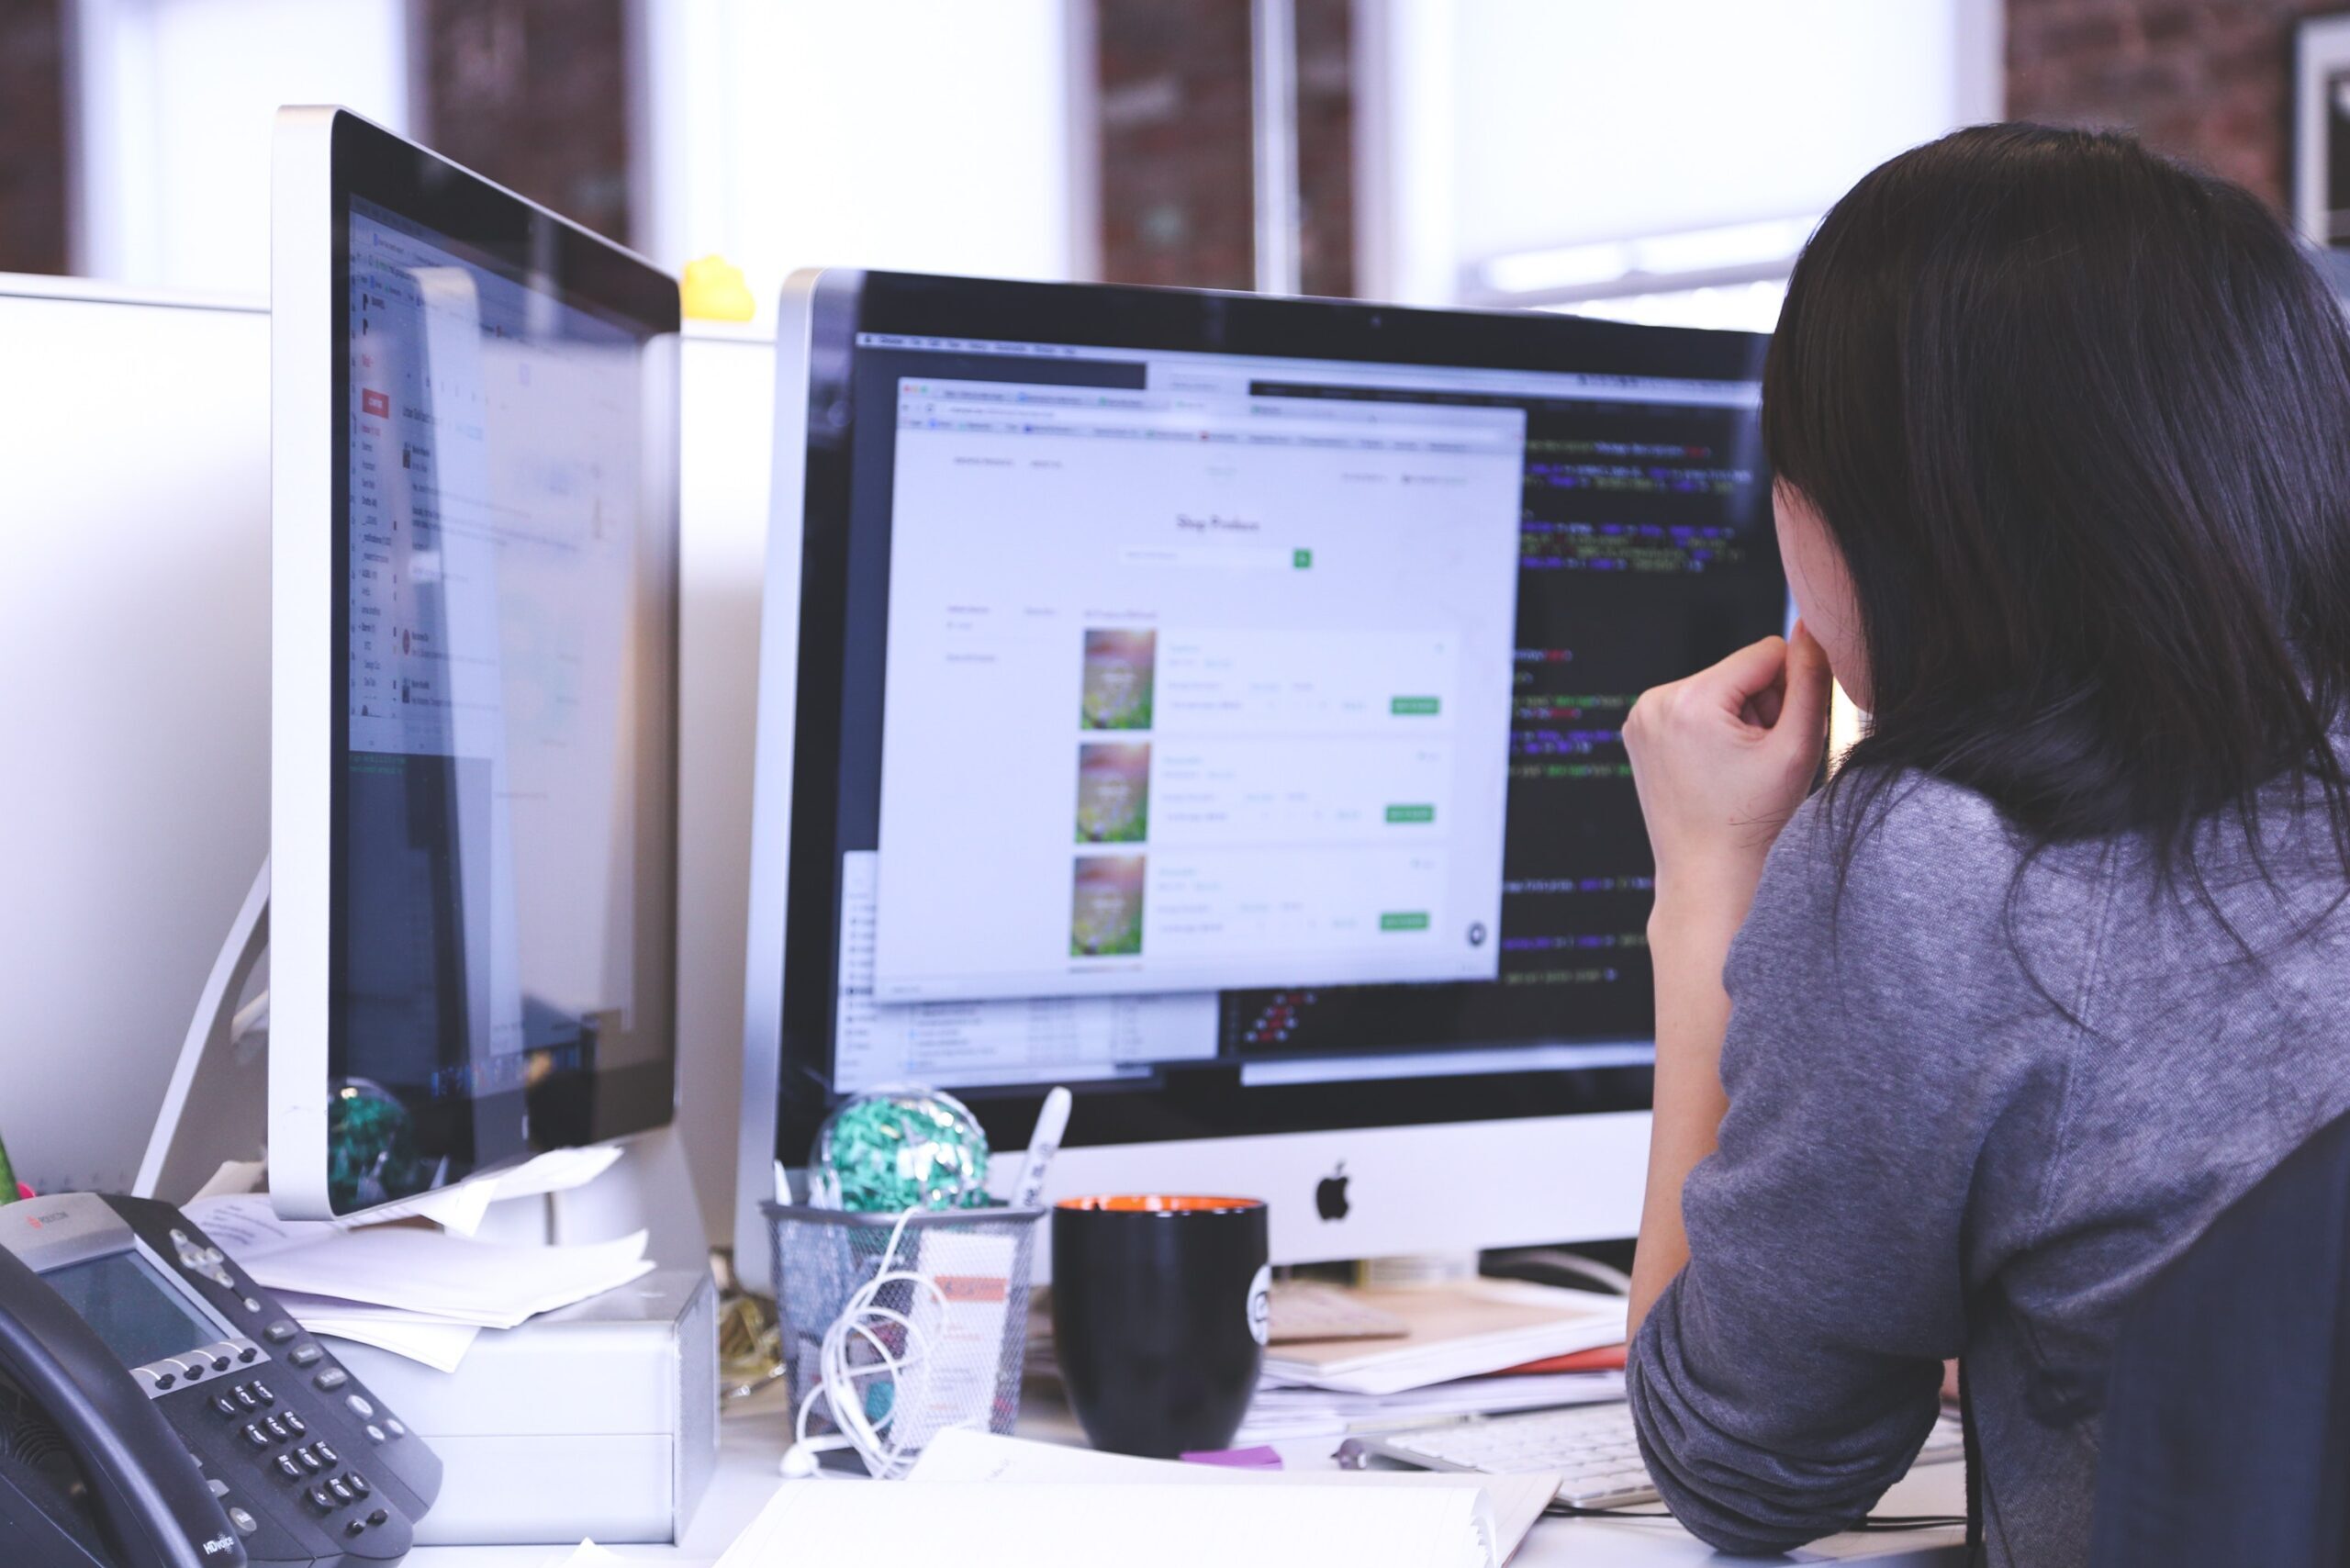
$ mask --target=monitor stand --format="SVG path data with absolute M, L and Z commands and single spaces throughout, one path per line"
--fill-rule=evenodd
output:
M 134 1194 L 184 1204 L 206 1190 L 230 1162 L 265 1164 L 269 1097 L 267 957 L 270 874 L 265 860 L 240 909 L 203 988 L 133 1188 Z M 651 1236 L 648 1256 L 662 1268 L 707 1268 L 707 1237 L 682 1142 L 674 1124 L 623 1140 L 623 1157 L 597 1180 L 570 1192 L 492 1204 L 479 1234 L 485 1239 L 515 1244 L 573 1244 L 609 1239 L 644 1230 Z

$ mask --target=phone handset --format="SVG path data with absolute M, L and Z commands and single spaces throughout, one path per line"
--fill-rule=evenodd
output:
M 93 1328 L 21 1259 L 0 1248 L 0 1367 L 50 1417 L 69 1446 L 88 1485 L 100 1532 L 124 1568 L 246 1568 L 247 1555 L 185 1444 Z

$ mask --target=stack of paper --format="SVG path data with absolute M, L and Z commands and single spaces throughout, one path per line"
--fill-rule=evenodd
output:
M 408 1199 L 374 1208 L 339 1223 L 347 1227 L 358 1227 L 420 1216 L 465 1237 L 476 1236 L 492 1204 L 511 1199 L 546 1195 L 574 1190 L 605 1173 L 624 1152 L 618 1144 L 547 1151 L 507 1171 L 442 1187 Z
M 588 1299 L 652 1271 L 645 1234 L 584 1247 L 508 1246 L 408 1225 L 349 1227 L 323 1222 L 287 1222 L 277 1217 L 264 1195 L 201 1200 L 188 1206 L 191 1218 L 260 1282 L 277 1294 L 296 1320 L 314 1332 L 349 1338 L 452 1372 L 481 1328 L 510 1328 L 539 1314 Z
M 1384 1395 L 1360 1394 L 1297 1385 L 1260 1384 L 1233 1445 L 1239 1446 L 1426 1425 L 1469 1415 L 1497 1414 L 1623 1399 L 1623 1374 L 1603 1372 L 1465 1379 Z
M 1401 1337 L 1371 1340 L 1354 1338 L 1279 1344 L 1265 1361 L 1266 1380 L 1277 1385 L 1304 1386 L 1364 1395 L 1385 1395 L 1512 1368 L 1529 1361 L 1621 1342 L 1626 1338 L 1627 1305 L 1624 1298 L 1509 1280 L 1480 1279 L 1451 1283 L 1363 1290 L 1358 1294 L 1363 1304 L 1404 1319 L 1409 1330 Z

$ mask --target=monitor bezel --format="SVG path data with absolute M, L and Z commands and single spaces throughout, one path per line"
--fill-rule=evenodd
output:
M 339 106 L 281 109 L 274 136 L 272 223 L 273 609 L 270 1133 L 272 1198 L 285 1217 L 340 1218 L 329 1184 L 333 1008 L 340 967 L 331 875 L 336 810 L 333 762 L 348 742 L 348 717 L 336 675 L 348 628 L 346 513 L 349 506 L 348 234 L 354 198 L 458 234 L 493 268 L 541 285 L 555 277 L 565 299 L 657 338 L 679 338 L 682 305 L 677 281 L 643 257 Z M 673 940 L 668 1026 L 658 1060 L 599 1071 L 591 1143 L 647 1132 L 675 1120 L 678 1077 Z M 674 450 L 664 458 L 669 537 L 668 615 L 674 635 L 679 614 L 677 476 Z M 667 820 L 667 909 L 651 915 L 676 931 L 679 851 L 675 811 Z M 666 681 L 673 801 L 679 714 L 678 661 L 673 649 Z M 461 1180 L 505 1170 L 530 1157 L 527 1151 L 467 1169 Z M 668 417 L 674 438 L 677 415 L 673 385 Z
M 839 269 L 804 275 L 789 287 L 778 358 L 778 517 L 796 489 L 800 512 L 797 667 L 785 911 L 763 923 L 755 899 L 746 1096 L 769 1088 L 763 1054 L 773 1052 L 773 1106 L 765 1110 L 769 1159 L 808 1147 L 831 1099 L 827 1079 L 837 1006 L 845 654 L 849 622 L 850 493 L 856 426 L 853 379 L 859 334 L 1524 371 L 1758 382 L 1769 339 L 1763 334 L 1640 326 L 1538 312 L 1457 311 L 1176 289 L 981 280 Z M 1079 1117 L 1071 1143 L 1131 1147 L 1402 1127 L 1646 1114 L 1651 1092 L 1647 1067 L 1600 1067 L 1254 1090 L 1254 1114 L 1209 1126 L 1174 1118 L 1147 1137 L 1100 1134 L 1101 1117 Z M 997 1148 L 1024 1147 L 1046 1090 L 975 1096 L 973 1107 Z M 796 419 L 804 430 L 798 454 L 786 453 Z M 759 1170 L 746 1134 L 744 1170 Z M 771 958 L 758 945 L 779 938 L 781 953 Z M 757 994 L 771 974 L 780 996 Z M 778 526 L 774 549 L 789 549 L 787 531 Z

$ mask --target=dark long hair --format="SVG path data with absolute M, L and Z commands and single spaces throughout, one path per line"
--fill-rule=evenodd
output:
M 1774 473 L 1815 507 L 1848 564 L 1866 645 L 1874 714 L 1841 775 L 1865 796 L 1919 772 L 1970 788 L 1990 800 L 2033 846 L 2143 834 L 2168 871 L 2192 860 L 2197 824 L 2231 807 L 2252 827 L 2263 788 L 2286 778 L 2317 789 L 2332 819 L 2332 852 L 2350 871 L 2350 795 L 2332 739 L 2350 691 L 2350 338 L 2334 298 L 2277 218 L 2244 189 L 2154 155 L 2126 135 L 2005 124 L 1964 129 L 1892 159 L 1862 180 L 1828 215 L 1796 265 L 1765 373 L 1762 424 Z

